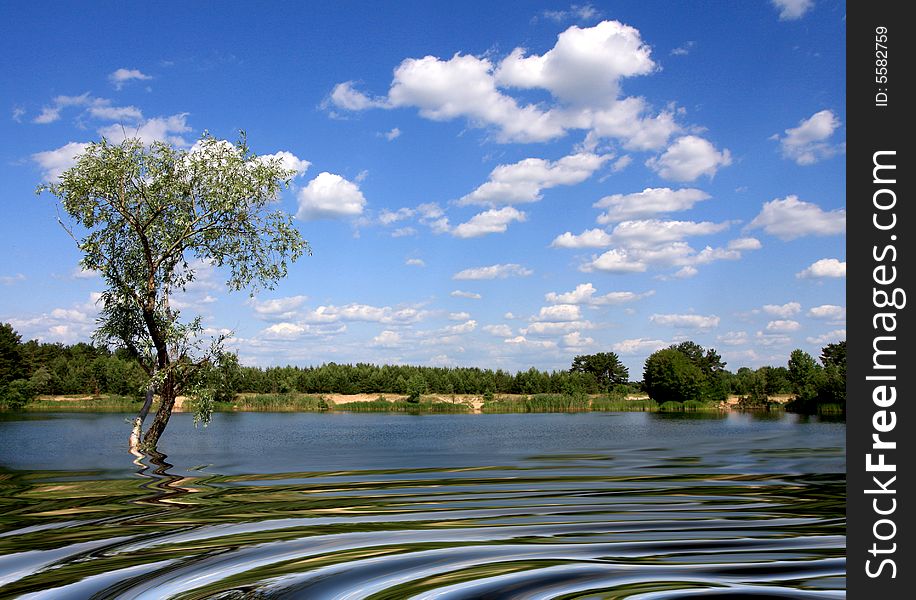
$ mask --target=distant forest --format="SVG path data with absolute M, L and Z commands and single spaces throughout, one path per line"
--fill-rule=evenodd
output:
M 212 372 L 210 385 L 221 400 L 230 401 L 237 393 L 355 393 L 432 394 L 548 394 L 647 393 L 658 401 L 693 399 L 705 401 L 720 401 L 732 394 L 765 401 L 768 396 L 791 393 L 808 404 L 845 403 L 846 342 L 825 346 L 819 362 L 802 350 L 794 350 L 786 366 L 743 367 L 734 372 L 727 370 L 719 355 L 692 342 L 683 342 L 652 354 L 646 361 L 642 381 L 635 381 L 613 352 L 576 356 L 569 370 L 542 371 L 534 368 L 516 372 L 468 367 L 449 368 L 401 365 L 347 364 L 328 363 L 309 367 L 290 366 L 262 368 L 239 365 L 237 359 Z M 136 360 L 124 350 L 112 350 L 83 343 L 69 345 L 23 341 L 11 326 L 0 324 L 0 403 L 18 405 L 37 395 L 98 395 L 141 396 L 148 379 Z

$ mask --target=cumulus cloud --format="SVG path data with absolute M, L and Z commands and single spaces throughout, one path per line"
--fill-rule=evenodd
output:
M 580 183 L 588 178 L 609 159 L 612 155 L 598 155 L 590 153 L 579 153 L 566 156 L 556 161 L 550 161 L 538 158 L 528 158 L 513 164 L 500 165 L 493 169 L 487 181 L 472 192 L 459 200 L 459 205 L 485 205 L 492 206 L 536 202 L 542 198 L 542 190 L 562 185 L 572 185 Z
M 826 236 L 844 234 L 846 230 L 846 209 L 837 209 L 830 211 L 825 211 L 815 204 L 802 201 L 795 195 L 790 195 L 783 199 L 775 199 L 764 204 L 761 211 L 746 228 L 753 229 L 761 228 L 767 233 L 778 237 L 784 240 L 789 240 L 808 235 Z
M 306 312 L 303 316 L 302 321 L 308 323 L 335 323 L 341 321 L 357 321 L 401 325 L 419 322 L 428 316 L 428 312 L 411 307 L 395 308 L 387 306 L 376 306 L 354 303 L 341 306 L 323 305 Z
M 373 338 L 370 345 L 374 347 L 391 348 L 401 345 L 402 341 L 400 333 L 389 330 L 385 330 Z
M 476 328 L 477 324 L 476 320 L 471 319 L 463 323 L 449 326 L 446 327 L 441 330 L 441 335 L 458 335 L 473 332 Z
M 573 291 L 564 293 L 549 292 L 545 296 L 546 301 L 556 304 L 566 304 L 598 306 L 611 305 L 617 305 L 636 301 L 654 295 L 654 289 L 640 294 L 627 291 L 612 292 L 602 295 L 596 295 L 596 290 L 591 283 L 578 284 Z
M 329 101 L 339 108 L 352 111 L 359 111 L 371 108 L 383 107 L 387 106 L 387 102 L 383 99 L 377 98 L 371 98 L 353 87 L 354 82 L 348 81 L 336 85 L 330 94 Z
M 576 349 L 585 348 L 594 345 L 595 341 L 592 337 L 585 337 L 580 331 L 575 331 L 561 337 L 563 346 L 572 349 Z
M 796 331 L 802 327 L 798 321 L 783 319 L 785 320 L 776 320 L 768 322 L 765 329 L 769 332 L 778 333 L 784 333 Z
M 74 96 L 60 95 L 53 98 L 51 104 L 43 107 L 40 113 L 31 122 L 38 124 L 49 124 L 59 120 L 64 109 L 71 107 L 82 109 L 81 115 L 98 120 L 117 121 L 129 121 L 134 122 L 142 119 L 142 112 L 135 106 L 113 106 L 111 100 L 92 96 L 89 92 Z
M 422 259 L 416 258 L 410 258 L 405 261 L 405 265 L 411 266 L 424 267 L 427 265 Z
M 611 347 L 613 351 L 621 355 L 638 355 L 649 354 L 666 347 L 670 344 L 661 340 L 656 340 L 644 338 L 634 338 L 632 339 L 625 339 L 615 343 Z
M 732 161 L 729 150 L 717 151 L 711 142 L 692 134 L 678 138 L 660 157 L 649 159 L 645 164 L 650 168 L 658 173 L 662 178 L 674 181 L 685 182 L 693 181 L 703 175 L 712 178 L 719 168 L 730 165 Z
M 762 307 L 763 312 L 770 315 L 786 318 L 798 314 L 801 310 L 801 305 L 797 302 L 791 302 L 781 305 L 767 304 Z
M 323 171 L 304 188 L 300 189 L 298 194 L 299 208 L 296 217 L 307 221 L 321 219 L 335 219 L 358 216 L 363 213 L 366 201 L 358 185 L 345 179 L 339 175 Z
M 713 315 L 708 316 L 691 314 L 654 314 L 650 317 L 650 321 L 659 325 L 667 326 L 679 328 L 705 330 L 714 328 L 719 325 L 720 317 Z
M 556 237 L 551 243 L 551 247 L 562 248 L 598 248 L 610 246 L 613 242 L 612 238 L 608 233 L 601 229 L 596 229 L 584 230 L 581 234 L 576 235 L 571 232 L 566 232 Z
M 503 324 L 499 324 L 497 325 L 487 325 L 482 328 L 485 332 L 498 337 L 507 338 L 512 336 L 513 332 L 511 328 L 507 325 Z
M 632 254 L 624 249 L 613 249 L 593 258 L 590 262 L 583 264 L 579 269 L 585 272 L 600 271 L 612 273 L 632 273 L 645 272 L 648 267 L 647 263 L 639 258 L 638 253 Z
M 797 20 L 803 17 L 814 5 L 814 0 L 771 0 L 773 6 L 780 11 L 779 17 L 781 21 L 793 20 Z
M 293 341 L 305 337 L 321 337 L 340 334 L 346 330 L 346 326 L 340 325 L 329 326 L 325 325 L 316 325 L 298 322 L 280 322 L 269 326 L 260 332 L 259 337 L 271 340 L 280 341 Z
M 505 232 L 511 222 L 522 222 L 526 220 L 526 214 L 510 206 L 499 209 L 492 209 L 479 213 L 466 222 L 455 226 L 451 233 L 454 237 L 465 238 L 477 237 L 488 234 Z
M 819 260 L 795 275 L 798 278 L 842 278 L 846 277 L 846 262 L 833 258 L 828 258 Z
M 277 160 L 284 169 L 295 171 L 294 177 L 303 176 L 311 164 L 308 160 L 301 159 L 294 154 L 288 151 L 279 151 L 275 153 L 262 155 L 257 158 L 263 160 Z
M 522 335 L 520 335 L 513 338 L 504 339 L 504 343 L 519 347 L 542 349 L 552 348 L 556 347 L 556 342 L 551 340 L 531 340 Z
M 728 250 L 746 251 L 761 249 L 762 245 L 758 239 L 752 237 L 736 238 L 728 242 L 727 247 Z
M 530 319 L 533 322 L 552 322 L 575 321 L 581 320 L 582 316 L 580 307 L 575 304 L 556 304 L 549 306 L 541 307 L 538 314 Z
M 691 209 L 698 202 L 709 199 L 710 195 L 698 189 L 692 188 L 685 188 L 674 190 L 667 188 L 647 188 L 640 192 L 627 194 L 616 194 L 604 197 L 594 204 L 594 208 L 604 208 L 609 209 L 598 217 L 598 224 L 607 224 L 622 221 L 649 217 L 654 215 Z
M 125 84 L 131 81 L 143 81 L 152 79 L 152 76 L 146 74 L 137 69 L 132 69 L 120 68 L 108 75 L 108 79 L 117 90 L 122 89 Z
M 460 290 L 455 290 L 450 292 L 450 296 L 460 298 L 471 299 L 480 300 L 482 296 L 478 293 L 469 292 Z
M 114 124 L 98 129 L 98 133 L 110 142 L 117 144 L 128 138 L 137 138 L 147 145 L 155 142 L 166 142 L 179 147 L 185 147 L 190 144 L 180 135 L 191 131 L 191 127 L 187 123 L 188 113 L 180 113 L 170 116 L 153 118 L 140 121 L 136 126 L 125 126 L 121 124 Z
M 592 323 L 588 321 L 535 321 L 530 323 L 527 327 L 520 329 L 521 333 L 526 336 L 551 336 L 594 327 Z
M 807 313 L 808 316 L 813 318 L 839 322 L 845 321 L 846 317 L 846 308 L 841 306 L 826 304 L 810 308 Z
M 518 264 L 511 263 L 509 264 L 496 264 L 484 267 L 470 268 L 461 271 L 453 275 L 452 279 L 457 280 L 479 280 L 504 279 L 513 276 L 525 277 L 531 275 L 533 271 Z
M 611 234 L 612 241 L 629 248 L 655 246 L 678 241 L 691 236 L 709 235 L 720 232 L 729 226 L 728 222 L 721 223 L 682 221 L 665 221 L 653 219 L 649 220 L 625 221 L 618 224 Z
M 454 321 L 468 321 L 471 317 L 470 313 L 462 311 L 463 312 L 457 312 L 449 313 L 448 319 Z
M 731 346 L 744 345 L 748 343 L 749 339 L 747 332 L 743 331 L 729 331 L 722 335 L 717 336 L 717 340 L 721 343 L 725 345 Z
M 278 298 L 261 301 L 253 297 L 249 302 L 257 316 L 262 319 L 269 320 L 282 320 L 287 321 L 295 317 L 303 304 L 308 299 L 303 294 L 294 296 Z
M 620 81 L 625 78 L 650 74 L 656 70 L 649 47 L 642 41 L 639 30 L 615 21 L 603 21 L 589 28 L 571 27 L 558 35 L 556 45 L 542 55 L 530 54 L 523 48 L 517 48 L 500 60 L 457 54 L 448 59 L 431 56 L 404 59 L 395 69 L 393 79 L 386 98 L 373 98 L 355 89 L 351 81 L 337 84 L 326 103 L 343 110 L 363 110 L 374 108 L 415 107 L 424 118 L 442 121 L 463 117 L 473 126 L 493 129 L 499 142 L 532 142 L 552 140 L 572 129 L 588 131 L 589 143 L 603 137 L 620 139 L 625 148 L 644 150 L 662 148 L 673 133 L 680 130 L 670 109 L 654 115 L 642 97 L 620 97 Z M 538 89 L 550 93 L 551 103 L 526 104 L 509 94 L 516 89 Z
M 830 139 L 841 124 L 838 118 L 831 110 L 823 110 L 816 113 L 807 119 L 802 120 L 797 127 L 786 129 L 784 136 L 773 136 L 780 141 L 782 153 L 785 158 L 793 160 L 798 164 L 804 166 L 813 164 L 821 160 L 831 157 L 844 150 L 844 145 L 832 143 Z
M 31 158 L 42 170 L 44 181 L 53 181 L 57 179 L 68 169 L 76 163 L 76 158 L 88 148 L 89 144 L 76 142 L 70 142 L 56 149 L 33 154 Z
M 838 329 L 836 330 L 830 331 L 818 336 L 807 337 L 806 340 L 808 343 L 820 346 L 829 343 L 833 343 L 845 340 L 847 336 L 847 332 L 846 329 Z
M 402 132 L 399 128 L 395 127 L 381 135 L 389 141 L 392 141 L 400 136 Z

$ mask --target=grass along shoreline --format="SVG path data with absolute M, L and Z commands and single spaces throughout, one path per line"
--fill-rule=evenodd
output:
M 218 402 L 213 408 L 213 412 L 383 412 L 449 414 L 550 413 L 593 412 L 720 412 L 744 409 L 736 396 L 721 403 L 706 403 L 694 401 L 658 403 L 646 396 L 605 394 L 597 395 L 544 394 L 526 395 L 423 395 L 418 402 L 410 402 L 405 396 L 398 394 L 315 394 L 290 393 L 262 394 L 248 393 L 238 394 L 232 402 Z M 112 395 L 94 396 L 40 396 L 20 409 L 27 412 L 137 412 L 142 404 L 138 398 Z M 179 397 L 175 407 L 176 412 L 194 411 L 189 398 Z M 790 396 L 773 397 L 767 409 L 780 409 Z M 154 400 L 153 411 L 158 407 L 158 400 Z

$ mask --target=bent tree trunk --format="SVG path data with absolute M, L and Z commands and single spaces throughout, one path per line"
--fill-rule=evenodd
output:
M 154 393 L 154 381 L 151 379 L 146 391 L 145 400 L 137 416 L 134 420 L 131 434 L 129 440 L 129 448 L 131 452 L 135 452 L 139 450 L 143 422 L 148 414 L 152 404 Z
M 165 429 L 169 421 L 176 399 L 176 392 L 173 379 L 170 373 L 166 378 L 160 390 L 160 405 L 150 426 L 143 438 L 143 445 L 149 449 L 155 449 L 161 436 Z

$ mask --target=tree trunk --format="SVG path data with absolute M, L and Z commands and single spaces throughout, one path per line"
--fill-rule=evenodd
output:
M 152 422 L 143 439 L 144 446 L 149 449 L 155 449 L 161 436 L 165 429 L 169 421 L 176 398 L 174 382 L 171 374 L 169 374 L 163 383 L 160 390 L 160 405 Z
M 134 420 L 132 432 L 129 439 L 129 447 L 130 451 L 135 452 L 139 449 L 140 443 L 140 439 L 142 432 L 142 426 L 152 404 L 154 392 L 154 382 L 151 380 L 147 388 L 145 400 L 137 416 Z M 154 368 L 153 373 L 156 373 Z

